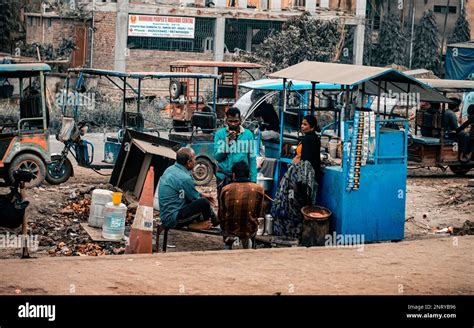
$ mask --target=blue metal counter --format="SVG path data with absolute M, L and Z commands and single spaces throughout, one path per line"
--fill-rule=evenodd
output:
M 342 235 L 363 235 L 365 242 L 393 240 L 400 240 L 404 238 L 405 209 L 406 195 L 406 134 L 405 130 L 386 129 L 382 128 L 378 131 L 377 156 L 372 158 L 367 164 L 360 169 L 360 186 L 358 190 L 346 191 L 347 171 L 347 165 L 326 167 L 318 191 L 318 204 L 328 208 L 332 211 L 331 230 Z M 343 158 L 348 158 L 346 153 Z

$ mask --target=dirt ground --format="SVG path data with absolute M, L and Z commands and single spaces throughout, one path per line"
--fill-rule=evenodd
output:
M 434 238 L 396 243 L 385 243 L 366 245 L 362 248 L 282 248 L 247 250 L 173 253 L 147 255 L 134 255 L 91 257 L 45 258 L 33 260 L 5 260 L 2 264 L 5 268 L 0 276 L 0 294 L 50 294 L 73 295 L 129 294 L 190 295 L 198 294 L 215 295 L 276 295 L 306 294 L 317 295 L 430 295 L 472 295 L 474 291 L 474 236 Z
M 474 294 L 474 255 L 474 236 L 451 236 L 434 232 L 448 226 L 460 227 L 466 219 L 474 220 L 474 188 L 467 186 L 467 180 L 474 177 L 474 172 L 463 178 L 439 171 L 416 170 L 410 171 L 407 183 L 407 203 L 405 233 L 405 241 L 398 243 L 384 243 L 365 245 L 363 251 L 347 248 L 283 248 L 224 251 L 221 237 L 171 231 L 168 243 L 168 253 L 149 256 L 96 256 L 106 254 L 123 254 L 124 243 L 93 243 L 79 224 L 88 220 L 86 214 L 73 213 L 66 205 L 79 200 L 81 193 L 90 192 L 92 186 L 106 185 L 108 178 L 82 168 L 76 168 L 76 175 L 62 186 L 47 185 L 27 192 L 31 203 L 29 210 L 30 232 L 40 235 L 40 248 L 30 254 L 37 259 L 19 260 L 20 249 L 1 248 L 0 255 L 4 269 L 0 278 L 0 294 L 276 294 Z M 66 256 L 79 255 L 76 244 L 88 245 L 87 256 Z M 18 228 L 9 233 L 20 233 Z M 7 193 L 4 187 L 0 192 Z M 4 228 L 0 233 L 8 232 Z
M 67 203 L 76 202 L 80 194 L 90 192 L 91 188 L 103 186 L 107 184 L 109 177 L 99 175 L 87 169 L 75 167 L 75 176 L 62 186 L 52 186 L 45 183 L 42 187 L 27 191 L 31 204 L 28 210 L 30 233 L 39 236 L 39 249 L 32 253 L 35 257 L 77 255 L 73 248 L 80 244 L 85 245 L 91 243 L 95 246 L 88 246 L 95 251 L 86 253 L 90 255 L 122 254 L 126 243 L 94 243 L 79 224 L 87 221 L 87 213 L 79 215 L 66 208 Z M 414 240 L 440 237 L 435 231 L 448 227 L 461 227 L 466 220 L 474 221 L 474 188 L 466 186 L 468 179 L 474 178 L 474 170 L 464 177 L 458 177 L 447 171 L 418 169 L 409 171 L 409 177 L 407 181 L 407 193 L 405 235 L 405 240 Z M 202 251 L 209 250 L 223 250 L 222 237 L 171 231 L 168 240 L 168 252 Z M 3 248 L 0 251 L 0 259 L 17 258 L 19 253 L 19 249 Z M 0 228 L 0 233 L 18 234 L 21 229 L 11 230 Z M 216 187 L 211 185 L 204 191 L 213 191 Z M 6 193 L 8 189 L 0 188 L 0 193 Z M 110 174 L 110 171 L 100 171 L 104 174 Z M 95 253 L 97 244 L 100 250 Z

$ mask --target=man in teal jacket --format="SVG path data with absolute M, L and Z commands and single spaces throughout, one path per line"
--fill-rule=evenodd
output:
M 195 189 L 195 182 L 191 173 L 196 163 L 195 154 L 191 148 L 182 148 L 178 150 L 175 164 L 167 168 L 160 179 L 158 191 L 159 195 L 160 218 L 162 225 L 169 228 L 188 226 L 197 229 L 209 229 L 213 224 L 217 225 L 217 219 L 210 205 L 216 205 L 215 199 L 210 194 L 200 193 Z M 199 213 L 201 217 L 194 217 Z M 199 222 L 192 222 L 197 220 Z
M 246 129 L 241 126 L 241 114 L 238 108 L 232 107 L 226 113 L 226 121 L 227 127 L 219 130 L 215 133 L 214 156 L 218 165 L 216 175 L 218 196 L 223 187 L 231 182 L 232 176 L 232 168 L 234 164 L 240 161 L 244 161 L 249 165 L 250 171 L 250 178 L 251 182 L 256 182 L 257 176 L 255 144 L 254 136 L 252 132 Z

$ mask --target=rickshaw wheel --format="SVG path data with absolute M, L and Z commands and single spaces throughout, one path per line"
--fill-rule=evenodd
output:
M 59 161 L 61 160 L 61 155 L 55 155 L 51 157 L 51 163 L 48 167 L 48 171 L 46 176 L 46 180 L 49 184 L 56 185 L 61 184 L 67 181 L 71 176 L 73 171 L 71 162 L 66 158 L 60 170 L 55 170 Z
M 193 176 L 195 180 L 196 185 L 201 186 L 208 185 L 211 181 L 214 175 L 214 168 L 212 163 L 207 159 L 203 157 L 201 157 L 196 159 L 196 163 L 194 168 L 193 171 Z
M 26 188 L 30 188 L 37 187 L 42 184 L 45 179 L 46 175 L 46 166 L 40 157 L 36 155 L 32 154 L 22 154 L 14 159 L 11 163 L 9 169 L 8 174 L 9 182 L 14 181 L 13 176 L 13 172 L 16 170 L 25 170 L 29 171 L 33 174 L 33 178 L 30 182 L 25 184 Z
M 468 173 L 472 168 L 472 166 L 466 165 L 450 165 L 449 167 L 452 172 L 457 175 L 464 175 Z
M 170 95 L 173 99 L 177 99 L 183 92 L 183 87 L 180 81 L 174 79 L 172 80 L 171 80 L 169 88 L 170 94 Z

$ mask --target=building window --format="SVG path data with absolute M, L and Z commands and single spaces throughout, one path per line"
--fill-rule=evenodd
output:
M 226 0 L 226 6 L 229 7 L 239 7 L 239 3 L 238 0 Z
M 195 30 L 194 39 L 174 38 L 144 37 L 128 36 L 127 48 L 132 49 L 145 49 L 167 51 L 194 52 L 204 52 L 209 51 L 209 49 L 212 45 L 208 40 L 214 38 L 214 26 L 215 20 L 211 18 L 205 18 L 195 17 Z
M 297 7 L 301 8 L 305 8 L 306 4 L 306 0 L 294 0 L 294 6 Z
M 50 18 L 46 18 L 46 25 L 48 29 L 52 27 L 52 19 Z
M 28 16 L 27 19 L 27 24 L 30 28 L 33 24 L 33 18 L 30 16 Z
M 446 14 L 446 10 L 447 6 L 437 5 L 434 6 L 434 11 L 435 13 L 439 13 Z M 455 6 L 449 6 L 449 13 L 452 14 L 456 14 L 457 10 L 457 7 Z
M 242 19 L 226 19 L 225 34 L 225 46 L 229 52 L 233 53 L 236 49 L 247 50 L 252 50 L 261 43 L 269 36 L 272 31 L 280 31 L 283 23 L 279 21 L 248 20 Z

